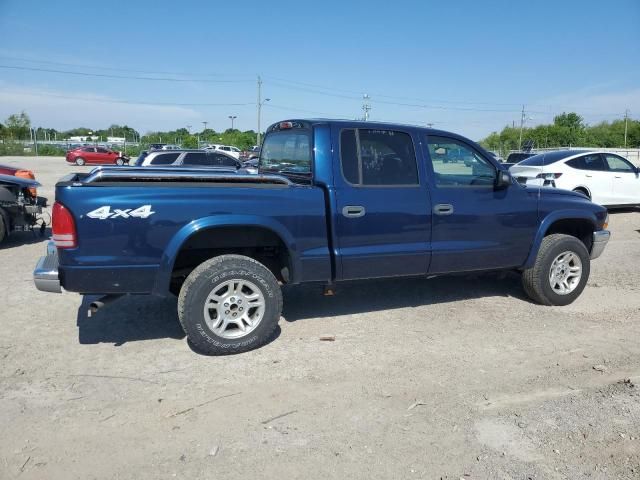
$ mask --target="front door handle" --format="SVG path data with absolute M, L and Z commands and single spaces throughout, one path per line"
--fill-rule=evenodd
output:
M 587 179 L 588 178 L 591 178 L 592 176 L 593 175 L 586 174 Z
M 436 204 L 433 209 L 433 213 L 437 215 L 450 215 L 454 212 L 454 208 L 453 205 L 449 204 Z
M 350 205 L 343 207 L 342 212 L 343 216 L 350 218 L 359 218 L 365 215 L 366 211 L 364 206 L 357 206 Z

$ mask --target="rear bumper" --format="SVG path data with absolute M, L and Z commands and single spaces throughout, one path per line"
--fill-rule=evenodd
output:
M 607 230 L 601 230 L 593 233 L 593 242 L 590 254 L 590 259 L 595 259 L 599 257 L 603 252 L 610 238 L 610 232 Z
M 52 241 L 47 244 L 47 254 L 39 259 L 34 271 L 33 274 L 34 283 L 37 289 L 41 291 L 55 293 L 61 293 L 61 288 L 58 271 L 58 258 L 57 251 Z

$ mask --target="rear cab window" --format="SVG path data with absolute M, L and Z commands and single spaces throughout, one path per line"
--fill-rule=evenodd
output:
M 356 186 L 415 186 L 419 185 L 416 157 L 412 139 L 408 133 L 384 129 L 358 129 L 343 129 L 340 136 L 340 154 L 342 173 L 345 180 L 349 183 Z
M 312 176 L 312 164 L 311 127 L 303 122 L 290 121 L 281 122 L 270 127 L 263 142 L 259 164 L 260 173 L 272 173 L 284 175 L 292 181 L 299 183 L 310 183 Z

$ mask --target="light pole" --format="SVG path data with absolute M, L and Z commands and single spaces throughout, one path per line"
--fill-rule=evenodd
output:
M 228 117 L 231 121 L 231 130 L 235 129 L 234 128 L 234 120 L 238 117 L 234 115 L 229 115 Z
M 260 146 L 261 144 L 261 110 L 263 105 L 267 102 L 271 100 L 270 98 L 266 98 L 262 101 L 258 101 L 258 124 L 257 141 L 257 145 Z

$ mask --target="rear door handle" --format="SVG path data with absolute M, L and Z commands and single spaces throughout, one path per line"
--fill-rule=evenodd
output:
M 587 174 L 585 175 L 587 178 L 591 178 L 593 176 L 588 174 Z
M 364 206 L 357 206 L 350 205 L 343 207 L 342 212 L 343 216 L 350 218 L 357 218 L 361 217 L 365 215 L 366 211 Z
M 433 213 L 437 215 L 450 215 L 454 212 L 454 208 L 453 205 L 449 204 L 436 204 L 433 209 Z

